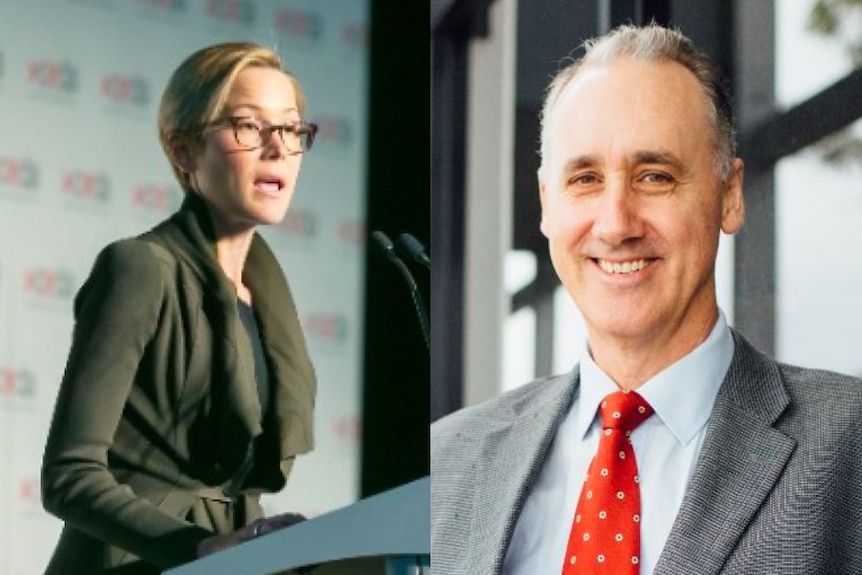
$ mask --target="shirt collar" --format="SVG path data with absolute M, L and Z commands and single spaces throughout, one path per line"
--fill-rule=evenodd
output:
M 707 339 L 687 355 L 646 381 L 637 391 L 652 407 L 659 418 L 681 444 L 687 444 L 707 422 L 720 386 L 729 368 L 734 352 L 734 343 L 723 312 L 719 309 L 719 316 Z M 577 436 L 583 438 L 594 421 L 600 401 L 608 394 L 619 389 L 613 380 L 595 363 L 588 350 L 580 364 L 580 388 L 578 406 Z

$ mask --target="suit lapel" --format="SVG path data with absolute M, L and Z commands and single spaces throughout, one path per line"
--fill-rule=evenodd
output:
M 467 564 L 475 567 L 475 573 L 499 574 L 512 533 L 530 487 L 537 476 L 557 429 L 571 402 L 573 392 L 578 383 L 577 368 L 574 373 L 539 382 L 533 391 L 514 405 L 502 425 L 491 429 L 485 434 L 477 471 L 473 521 L 471 527 L 472 539 L 469 544 L 470 559 Z
M 752 348 L 734 332 L 736 347 L 733 361 L 715 402 L 699 457 L 668 539 L 654 571 L 655 575 L 689 573 L 707 575 L 719 573 L 751 520 L 778 480 L 795 447 L 795 441 L 772 427 L 790 403 L 775 363 Z

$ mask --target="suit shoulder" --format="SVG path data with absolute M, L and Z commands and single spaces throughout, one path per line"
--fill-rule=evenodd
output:
M 554 387 L 568 385 L 574 375 L 570 373 L 535 380 L 480 403 L 460 409 L 438 420 L 431 425 L 431 434 L 432 450 L 441 442 L 453 437 L 466 438 L 477 435 L 484 435 L 498 426 L 509 422 L 523 409 L 541 401 L 543 395 Z
M 804 368 L 797 366 L 779 363 L 778 366 L 786 386 L 797 407 L 812 415 L 821 414 L 831 418 L 844 419 L 855 422 L 862 420 L 862 379 L 827 370 Z

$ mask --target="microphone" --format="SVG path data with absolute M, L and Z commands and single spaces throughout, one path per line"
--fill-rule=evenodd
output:
M 427 349 L 430 355 L 430 333 L 427 316 L 421 294 L 415 280 L 406 265 L 398 256 L 395 251 L 394 244 L 383 231 L 373 231 L 371 235 L 375 243 L 382 252 L 399 270 L 407 282 L 409 286 L 414 307 L 415 308 Z
M 431 264 L 430 259 L 425 250 L 425 247 L 412 235 L 408 233 L 403 233 L 398 237 L 399 245 L 409 258 L 423 266 L 430 271 Z

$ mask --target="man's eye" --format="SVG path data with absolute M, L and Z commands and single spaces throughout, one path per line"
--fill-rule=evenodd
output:
M 569 185 L 577 185 L 581 186 L 594 184 L 598 182 L 598 177 L 594 174 L 589 173 L 585 174 L 580 174 L 569 179 Z
M 641 178 L 644 182 L 652 184 L 662 184 L 669 183 L 673 182 L 673 177 L 665 173 L 657 172 L 648 172 Z

